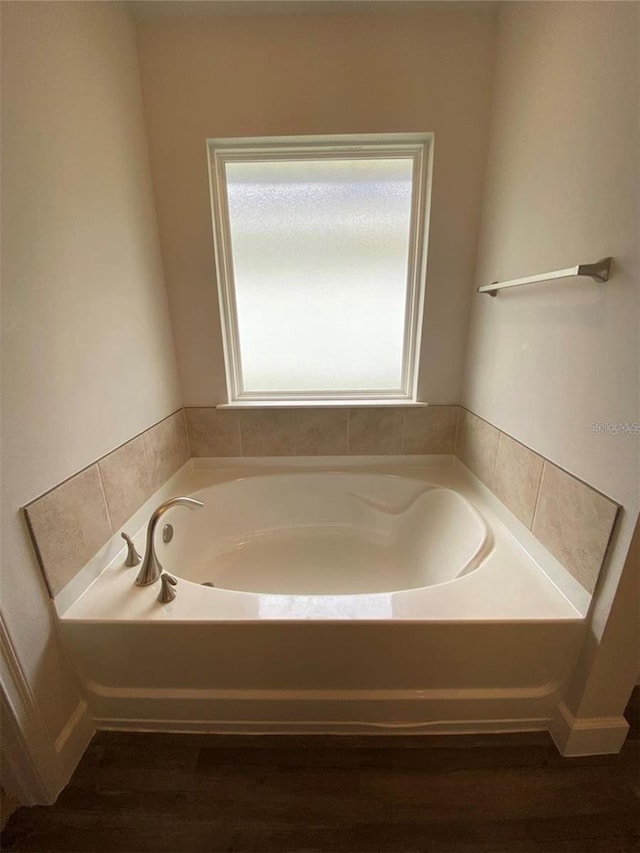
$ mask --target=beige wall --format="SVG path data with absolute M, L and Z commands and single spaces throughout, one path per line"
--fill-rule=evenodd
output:
M 34 696 L 46 714 L 51 736 L 56 737 L 78 703 L 76 688 L 56 643 L 48 599 L 18 508 L 178 407 L 180 399 L 157 232 L 145 136 L 134 27 L 127 10 L 119 3 L 2 3 L 2 321 L 2 612 Z
M 448 10 L 395 14 L 355 13 L 304 15 L 141 19 L 138 29 L 144 98 L 162 244 L 185 405 L 206 406 L 227 400 L 213 255 L 205 140 L 209 137 L 264 135 L 435 131 L 435 153 L 425 330 L 419 385 L 420 398 L 438 403 L 458 401 L 468 306 L 468 286 L 472 272 L 482 167 L 484 160 L 492 58 L 493 17 L 483 9 Z
M 611 255 L 615 260 L 610 284 L 597 286 L 587 279 L 522 288 L 490 297 L 473 294 L 463 405 L 622 504 L 624 511 L 607 573 L 597 593 L 591 621 L 592 641 L 579 668 L 585 679 L 594 666 L 638 512 L 640 436 L 593 434 L 591 423 L 639 422 L 639 288 L 638 239 L 638 5 L 631 3 L 504 3 L 499 8 L 492 124 L 475 285 L 566 267 Z M 638 661 L 629 645 L 618 654 L 619 689 Z M 582 689 L 574 685 L 571 701 L 578 707 Z M 584 712 L 603 712 L 594 700 Z M 605 691 L 591 690 L 591 696 L 608 700 Z

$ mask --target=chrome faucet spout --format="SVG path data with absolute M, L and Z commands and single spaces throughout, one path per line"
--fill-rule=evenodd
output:
M 140 570 L 135 582 L 139 586 L 144 586 L 152 584 L 159 578 L 162 572 L 162 567 L 155 551 L 154 536 L 158 521 L 164 513 L 175 506 L 184 506 L 193 510 L 204 506 L 203 502 L 194 498 L 184 497 L 177 497 L 169 500 L 160 505 L 151 515 L 147 528 L 145 553 Z

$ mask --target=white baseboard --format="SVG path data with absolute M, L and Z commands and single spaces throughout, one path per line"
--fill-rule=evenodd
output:
M 89 744 L 95 732 L 95 726 L 86 703 L 82 699 L 55 740 L 55 748 L 59 758 L 61 767 L 64 777 L 67 781 L 71 776 Z
M 481 734 L 534 731 L 548 731 L 560 753 L 565 756 L 618 753 L 629 728 L 624 717 L 575 719 L 565 704 L 550 692 L 526 690 L 476 691 L 431 691 L 434 695 L 426 696 L 424 691 L 260 691 L 184 691 L 189 695 L 177 696 L 175 691 L 148 690 L 129 695 L 92 696 L 96 703 L 93 721 L 97 729 L 108 730 L 255 735 L 260 734 L 395 735 Z
M 626 737 L 629 726 L 624 716 L 576 719 L 563 701 L 557 707 L 556 712 L 551 722 L 550 733 L 559 751 L 563 756 L 572 757 L 600 754 L 614 754 L 620 751 Z
M 546 718 L 448 721 L 414 723 L 374 723 L 366 721 L 342 720 L 312 721 L 288 720 L 257 720 L 233 722 L 226 720 L 165 720 L 104 718 L 94 720 L 98 730 L 188 733 L 254 735 L 284 734 L 289 735 L 373 735 L 394 736 L 458 734 L 483 734 L 548 730 L 550 721 Z
M 234 734 L 350 734 L 391 735 L 493 733 L 548 730 L 555 700 L 551 690 L 537 688 L 532 690 L 348 690 L 225 690 L 185 691 L 148 690 L 95 692 L 91 694 L 95 724 L 98 729 Z

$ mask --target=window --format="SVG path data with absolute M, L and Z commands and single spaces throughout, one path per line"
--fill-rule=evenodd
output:
M 431 135 L 346 137 L 208 140 L 214 237 L 229 400 L 233 404 L 265 402 L 415 401 L 426 259 Z

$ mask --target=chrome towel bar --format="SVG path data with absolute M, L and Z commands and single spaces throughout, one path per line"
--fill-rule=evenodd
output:
M 565 278 L 580 276 L 590 277 L 597 282 L 606 282 L 609 277 L 612 258 L 608 257 L 591 264 L 581 264 L 574 267 L 548 272 L 526 277 L 500 282 L 496 282 L 477 288 L 478 293 L 487 293 L 494 298 L 497 294 L 497 290 Z

